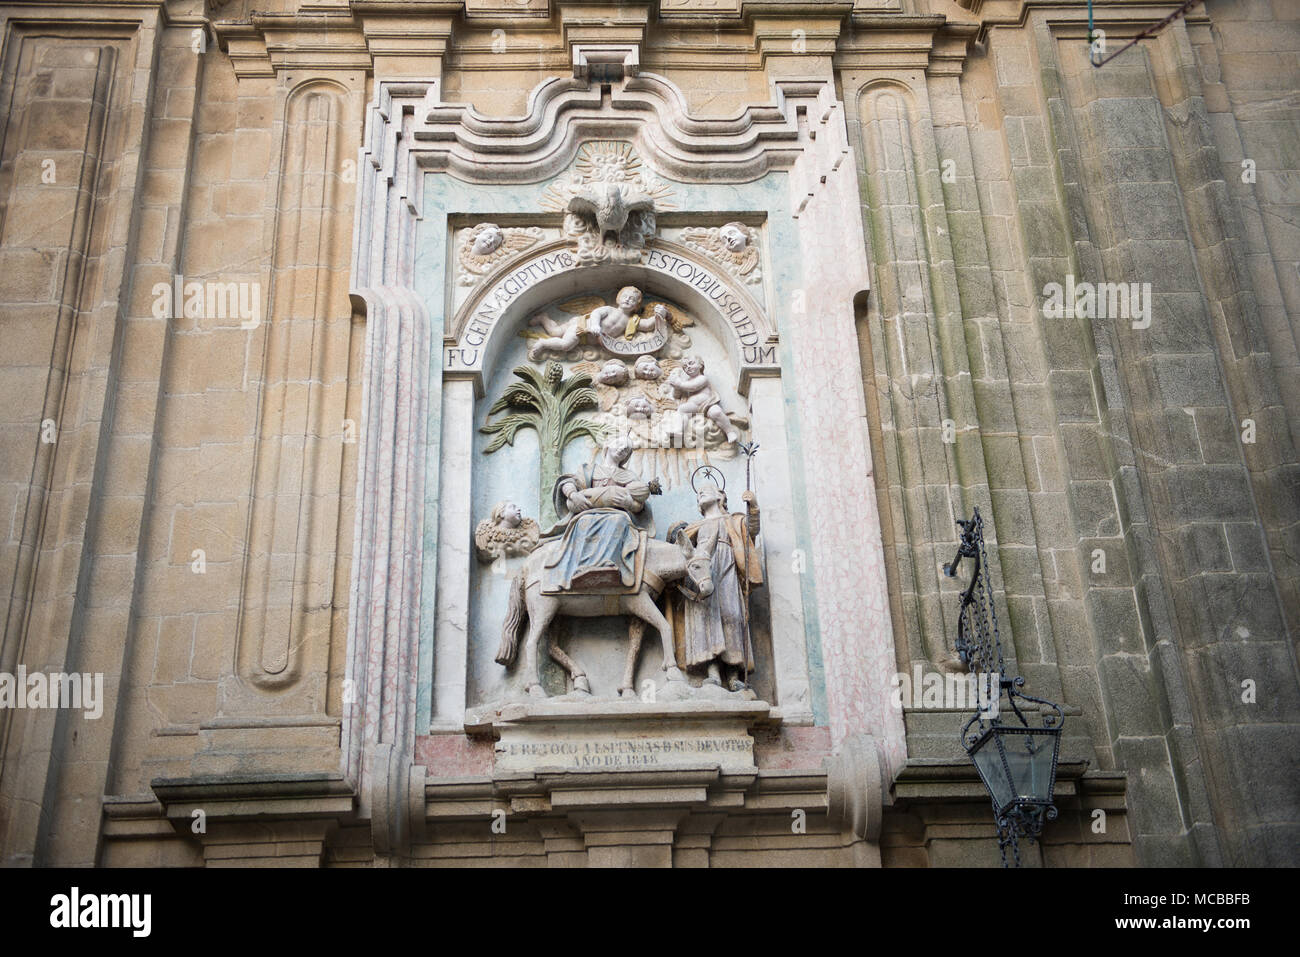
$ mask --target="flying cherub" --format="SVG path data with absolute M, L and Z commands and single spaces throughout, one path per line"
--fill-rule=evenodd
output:
M 534 340 L 529 346 L 528 355 L 531 360 L 539 361 L 551 355 L 564 356 L 578 347 L 585 331 L 585 318 L 590 312 L 607 304 L 601 296 L 582 296 L 560 304 L 557 309 L 568 318 L 558 322 L 546 311 L 539 312 L 530 318 L 528 326 L 520 333 L 523 337 Z
M 668 322 L 667 309 L 661 309 L 646 315 L 641 315 L 642 294 L 635 286 L 626 286 L 618 291 L 614 305 L 607 305 L 601 299 L 595 308 L 586 309 L 591 300 L 585 298 L 577 301 L 585 309 L 558 322 L 544 311 L 531 318 L 529 325 L 543 329 L 546 335 L 537 338 L 528 351 L 530 359 L 537 361 L 549 354 L 563 355 L 572 351 L 579 345 L 584 334 L 603 335 L 611 339 L 630 338 L 638 333 L 651 331 Z M 569 302 L 560 308 L 565 308 L 574 304 Z

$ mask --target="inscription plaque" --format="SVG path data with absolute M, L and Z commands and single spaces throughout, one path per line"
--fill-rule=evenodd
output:
M 500 771 L 606 771 L 717 767 L 724 771 L 755 771 L 751 725 L 780 719 L 764 701 L 720 702 L 703 709 L 694 703 L 652 705 L 547 703 L 508 706 L 498 712 L 478 715 L 467 721 L 467 730 L 493 730 L 498 737 L 495 747 L 495 768 Z

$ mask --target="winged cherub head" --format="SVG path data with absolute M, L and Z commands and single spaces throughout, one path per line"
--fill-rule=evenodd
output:
M 628 380 L 628 369 L 623 361 L 616 359 L 609 359 L 595 376 L 596 381 L 602 385 L 623 386 Z
M 625 409 L 628 418 L 638 418 L 649 419 L 653 416 L 654 408 L 649 399 L 643 395 L 634 395 L 626 400 Z
M 719 235 L 730 253 L 741 253 L 748 244 L 748 235 L 742 224 L 732 222 L 726 224 L 720 228 Z
M 642 355 L 637 360 L 635 364 L 635 374 L 637 378 L 652 381 L 658 380 L 662 375 L 662 369 L 657 360 L 651 355 Z
M 479 256 L 489 255 L 501 246 L 504 239 L 504 232 L 495 223 L 484 223 L 479 226 L 473 242 L 472 249 L 473 254 Z

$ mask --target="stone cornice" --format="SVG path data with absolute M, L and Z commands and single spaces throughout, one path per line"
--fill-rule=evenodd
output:
M 795 118 L 785 106 L 785 92 L 777 84 L 775 105 L 750 107 L 731 119 L 699 119 L 691 116 L 682 93 L 664 77 L 643 73 L 604 87 L 569 77 L 546 80 L 532 92 L 524 118 L 487 118 L 466 104 L 428 103 L 413 132 L 421 168 L 448 171 L 467 181 L 500 182 L 537 182 L 567 167 L 580 136 L 625 136 L 634 141 L 657 169 L 674 179 L 748 181 L 773 168 L 789 168 L 801 151 Z M 617 108 L 616 115 L 601 109 L 605 98 L 611 96 Z
M 110 3 L 88 3 L 83 0 L 6 0 L 0 7 L 0 20 L 19 22 L 54 22 L 99 27 L 128 25 L 135 22 L 160 23 L 165 26 L 204 26 L 208 21 L 204 16 L 169 10 L 168 5 L 160 0 L 120 0 Z
M 980 24 L 977 42 L 984 43 L 990 31 L 996 28 L 1022 28 L 1033 11 L 1048 11 L 1047 22 L 1051 24 L 1075 24 L 1086 36 L 1088 19 L 1088 6 L 1085 0 L 957 0 L 978 15 Z M 1162 20 L 1181 5 L 1182 0 L 1152 0 L 1139 4 L 1126 0 L 1095 0 L 1092 11 L 1094 24 L 1102 24 L 1109 35 L 1119 38 L 1130 38 L 1150 26 Z M 1201 6 L 1188 12 L 1186 19 L 1192 22 L 1208 22 L 1209 18 Z
M 957 760 L 910 758 L 893 781 L 893 796 L 896 804 L 911 802 L 988 801 L 989 795 L 973 763 L 964 758 Z M 1126 779 L 1123 773 L 1088 771 L 1089 762 L 1085 760 L 1063 761 L 1058 764 L 1055 791 L 1056 798 L 1074 797 L 1085 790 L 1095 793 L 1124 793 Z M 1086 776 L 1089 783 L 1083 785 Z
M 342 821 L 354 818 L 356 811 L 355 788 L 340 774 L 262 774 L 245 776 L 229 775 L 200 776 L 178 779 L 156 779 L 150 784 L 163 815 L 180 829 L 188 831 L 193 812 L 201 809 L 209 820 L 303 819 L 326 818 Z
M 889 3 L 795 1 L 747 2 L 709 11 L 686 4 L 661 11 L 651 0 L 627 4 L 585 0 L 552 0 L 548 7 L 530 6 L 507 18 L 504 9 L 453 0 L 356 0 L 302 4 L 295 13 L 252 13 L 246 21 L 211 19 L 184 6 L 153 0 L 127 0 L 101 5 L 68 0 L 38 3 L 20 0 L 5 5 L 14 10 L 32 9 L 19 18 L 100 21 L 116 16 L 156 12 L 168 26 L 211 28 L 241 77 L 269 77 L 284 69 L 364 69 L 392 75 L 428 73 L 453 45 L 456 26 L 529 21 L 531 30 L 556 30 L 557 50 L 527 49 L 500 61 L 503 68 L 537 62 L 537 55 L 564 54 L 567 63 L 577 43 L 637 42 L 650 59 L 667 54 L 655 44 L 660 30 L 704 38 L 724 23 L 751 33 L 744 56 L 729 65 L 739 69 L 755 51 L 763 64 L 772 57 L 809 58 L 833 55 L 839 68 L 925 69 L 932 75 L 958 75 L 969 44 L 985 41 L 990 29 L 1023 27 L 1032 11 L 1045 11 L 1051 24 L 1085 24 L 1087 9 L 1082 0 L 959 0 L 952 11 L 970 10 L 970 19 L 963 22 L 948 14 L 917 15 L 889 9 Z M 1159 21 L 1178 6 L 1178 0 L 1154 0 L 1136 5 L 1125 0 L 1096 0 L 1093 17 L 1115 38 L 1126 38 Z M 1204 10 L 1189 12 L 1189 20 L 1207 21 Z M 673 55 L 692 52 L 688 44 L 671 48 Z M 411 68 L 393 68 L 395 63 L 409 63 Z
M 673 809 L 758 814 L 797 809 L 824 814 L 858 838 L 876 839 L 883 807 L 880 773 L 871 739 L 851 739 L 819 769 L 769 769 L 729 772 L 712 765 L 653 770 L 500 772 L 472 777 L 426 777 L 423 766 L 411 782 L 411 837 L 426 839 L 426 825 L 459 820 L 488 820 L 504 803 L 513 815 L 560 814 L 615 807 L 629 813 Z M 355 785 L 338 774 L 265 774 L 239 776 L 210 775 L 152 781 L 152 794 L 114 798 L 105 803 L 106 815 L 122 835 L 156 836 L 152 822 L 168 821 L 177 832 L 189 835 L 198 811 L 207 823 L 327 821 L 343 824 L 364 820 Z
M 691 67 L 693 56 L 729 69 L 773 68 L 777 74 L 797 65 L 802 72 L 827 70 L 830 61 L 817 62 L 820 57 L 834 57 L 837 66 L 904 69 L 923 68 L 934 74 L 959 74 L 973 25 L 943 14 L 917 15 L 889 10 L 888 5 L 804 0 L 750 3 L 708 14 L 688 6 L 655 13 L 655 3 L 610 4 L 580 0 L 552 0 L 549 12 L 527 7 L 520 22 L 489 5 L 486 9 L 447 0 L 353 0 L 349 3 L 304 4 L 296 14 L 253 12 L 246 21 L 216 20 L 212 28 L 241 76 L 269 76 L 289 68 L 365 69 L 381 76 L 438 75 L 442 58 L 455 51 L 458 65 L 471 70 L 555 68 L 571 62 L 576 49 L 582 45 L 619 43 L 640 46 L 642 59 Z M 485 33 L 494 25 L 515 26 L 515 38 L 530 37 L 499 51 Z M 737 34 L 724 45 L 716 36 L 720 28 Z M 1023 16 L 1023 0 L 1016 0 L 1016 14 Z

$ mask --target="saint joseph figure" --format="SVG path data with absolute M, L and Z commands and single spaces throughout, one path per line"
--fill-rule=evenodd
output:
M 756 497 L 749 490 L 743 494 L 748 514 L 727 514 L 725 493 L 715 485 L 707 484 L 696 495 L 703 521 L 686 527 L 685 534 L 693 546 L 695 558 L 708 558 L 714 589 L 707 597 L 684 601 L 683 666 L 689 668 L 707 667 L 706 683 L 721 685 L 734 692 L 745 690 L 747 676 L 754 668 L 753 645 L 749 626 L 748 589 L 763 582 L 761 567 L 755 542 L 760 526 Z

